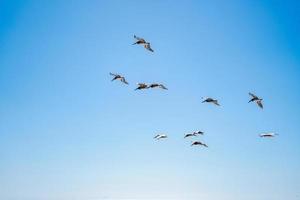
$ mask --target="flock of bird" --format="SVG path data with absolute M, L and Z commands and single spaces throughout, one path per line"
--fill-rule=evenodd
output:
M 149 84 L 143 83 L 137 83 L 137 88 L 134 89 L 136 90 L 140 90 L 158 88 L 165 90 L 169 89 L 162 84 L 160 83 L 153 83 Z M 132 45 L 143 45 L 144 48 L 149 51 L 154 52 L 154 51 L 151 47 L 149 42 L 148 42 L 144 39 L 136 36 L 135 34 L 133 38 L 137 41 Z M 259 107 L 259 108 L 263 109 L 263 102 L 262 104 L 263 99 L 259 97 L 254 94 L 249 92 L 249 94 L 251 98 L 248 103 L 253 102 L 255 102 Z M 130 84 L 126 81 L 125 77 L 119 74 L 110 73 L 110 75 L 114 78 L 110 81 L 113 81 L 118 80 L 127 85 Z M 217 99 L 212 99 L 214 98 L 208 97 L 206 98 L 202 97 L 203 100 L 202 103 L 210 103 L 217 106 L 221 106 L 220 105 Z M 204 132 L 200 131 L 193 131 L 195 132 L 188 133 L 184 135 L 184 139 L 185 138 L 195 137 L 199 135 L 204 135 Z M 259 135 L 260 137 L 267 138 L 271 138 L 277 136 L 278 134 L 270 132 L 268 133 L 263 133 Z M 205 147 L 209 147 L 206 144 L 200 141 L 192 141 L 191 147 L 196 145 Z M 169 137 L 165 134 L 158 134 L 154 136 L 154 139 L 159 140 L 168 138 Z

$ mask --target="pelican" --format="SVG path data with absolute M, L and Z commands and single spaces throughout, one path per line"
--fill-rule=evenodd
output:
M 158 134 L 153 138 L 158 140 L 167 138 L 167 135 L 163 134 Z
M 252 98 L 248 101 L 248 103 L 252 102 L 256 102 L 258 106 L 262 109 L 263 109 L 263 107 L 262 100 L 264 99 L 260 98 L 252 93 L 249 92 L 249 94 Z
M 163 84 L 153 83 L 149 85 L 149 88 L 154 88 L 158 87 L 165 90 L 168 90 Z
M 137 90 L 148 89 L 148 88 L 147 84 L 143 83 L 137 83 L 138 87 L 134 90 Z
M 192 142 L 191 146 L 197 145 L 201 145 L 205 147 L 208 147 L 206 144 L 199 141 L 195 141 L 193 142 Z
M 135 45 L 136 44 L 143 45 L 145 49 L 150 50 L 148 51 L 154 52 L 154 51 L 151 47 L 149 41 L 148 43 L 145 39 L 135 36 L 137 35 L 134 35 L 134 39 L 138 40 L 134 43 L 132 44 Z
M 119 80 L 124 83 L 128 85 L 128 83 L 125 78 L 125 77 L 118 74 L 116 74 L 110 73 L 110 75 L 114 77 L 114 78 L 110 81 Z
M 263 133 L 258 136 L 263 137 L 274 137 L 279 134 L 273 133 Z
M 201 102 L 203 103 L 207 102 L 208 103 L 212 103 L 218 106 L 220 106 L 220 103 L 219 105 L 218 100 L 211 98 L 207 98 L 203 101 Z

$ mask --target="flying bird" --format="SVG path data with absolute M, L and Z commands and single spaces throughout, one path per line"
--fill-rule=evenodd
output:
M 258 136 L 263 137 L 274 137 L 279 134 L 273 133 L 263 133 Z
M 248 103 L 252 102 L 256 102 L 258 106 L 262 109 L 263 109 L 263 107 L 262 100 L 264 99 L 260 98 L 252 93 L 249 92 L 249 94 L 252 98 L 248 101 Z
M 128 84 L 128 83 L 125 78 L 125 77 L 118 74 L 116 74 L 110 73 L 110 75 L 114 77 L 111 81 L 118 80 L 119 80 L 124 83 L 127 84 Z
M 137 90 L 148 89 L 148 85 L 144 83 L 137 83 L 138 87 L 134 90 Z
M 203 103 L 207 102 L 208 103 L 212 103 L 218 106 L 220 106 L 220 103 L 219 105 L 218 100 L 211 98 L 207 98 L 203 101 L 201 102 Z
M 201 145 L 205 147 L 208 147 L 206 144 L 199 141 L 195 141 L 193 142 L 192 142 L 191 146 L 197 145 Z
M 149 85 L 149 88 L 154 88 L 158 87 L 165 90 L 168 90 L 168 88 L 166 88 L 163 84 L 153 83 Z
M 158 140 L 167 138 L 167 135 L 163 134 L 158 134 L 153 138 Z
M 138 40 L 134 43 L 132 44 L 135 45 L 136 44 L 143 45 L 145 49 L 150 50 L 148 51 L 154 52 L 154 51 L 151 47 L 149 41 L 148 43 L 145 39 L 135 36 L 137 35 L 134 35 L 134 39 Z

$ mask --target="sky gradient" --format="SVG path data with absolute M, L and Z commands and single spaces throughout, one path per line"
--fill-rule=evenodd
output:
M 12 1 L 0 0 L 0 200 L 87 200 L 110 199 L 154 199 L 257 200 L 300 200 L 300 122 L 300 1 L 267 0 L 257 1 L 230 0 L 198 1 L 130 1 L 92 1 L 48 1 L 28 0 Z M 197 138 L 207 144 L 209 148 L 190 148 L 190 139 L 183 139 L 184 133 L 200 129 L 206 134 Z M 169 87 L 168 91 L 154 90 L 134 91 L 137 82 L 160 82 Z M 155 52 L 151 53 L 140 46 L 132 46 L 134 34 L 149 40 Z M 254 104 L 247 103 L 249 99 L 248 92 L 252 92 L 263 98 L 265 109 L 261 110 Z M 123 74 L 130 85 L 110 81 L 109 72 Z M 201 103 L 201 97 L 208 96 L 218 99 L 221 107 Z M 280 134 L 275 139 L 264 139 L 257 137 L 261 133 L 270 131 Z M 170 137 L 166 140 L 157 142 L 152 139 L 156 133 L 165 133 Z

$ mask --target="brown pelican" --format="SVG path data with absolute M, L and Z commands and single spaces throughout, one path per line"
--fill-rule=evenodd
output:
M 138 87 L 134 90 L 137 90 L 148 89 L 148 85 L 144 83 L 137 83 Z
M 273 133 L 263 133 L 258 136 L 263 137 L 274 137 L 279 134 Z
M 158 134 L 153 138 L 158 140 L 167 138 L 167 135 L 163 134 Z
M 124 83 L 127 84 L 128 84 L 128 83 L 125 78 L 125 77 L 118 74 L 116 74 L 110 73 L 111 76 L 114 76 L 114 78 L 110 81 L 119 80 Z
M 158 87 L 162 89 L 168 90 L 163 84 L 153 83 L 149 85 L 149 88 L 154 88 Z
M 133 45 L 138 44 L 146 44 L 147 43 L 143 38 L 137 37 L 135 34 L 134 37 L 137 41 L 134 43 L 133 44 Z
M 197 145 L 201 145 L 205 147 L 208 147 L 206 144 L 199 141 L 195 141 L 193 142 L 192 142 L 191 146 Z
M 207 102 L 208 103 L 212 103 L 218 106 L 220 106 L 220 103 L 219 105 L 218 100 L 211 98 L 207 98 L 203 101 L 202 102 L 202 103 Z
M 262 99 L 263 101 L 263 99 L 258 97 L 258 96 L 255 95 L 249 92 L 249 95 L 253 98 L 250 99 L 248 103 L 252 102 L 256 102 L 258 106 L 262 109 L 263 109 Z

